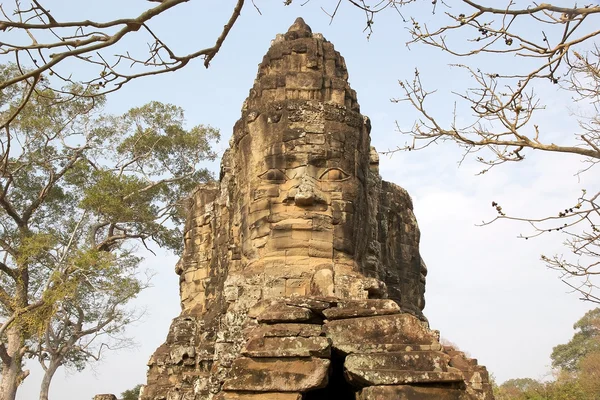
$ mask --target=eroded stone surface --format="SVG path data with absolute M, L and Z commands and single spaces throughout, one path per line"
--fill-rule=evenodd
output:
M 331 361 L 318 358 L 305 359 L 301 358 L 295 359 L 266 359 L 238 358 L 234 362 L 228 379 L 224 382 L 223 389 L 229 391 L 292 392 L 302 392 L 327 386 L 328 370 Z
M 94 396 L 94 400 L 117 400 L 117 397 L 113 394 L 99 394 Z
M 402 345 L 417 345 L 434 346 L 438 343 L 433 333 L 426 328 L 420 320 L 409 314 L 399 314 L 395 315 L 367 317 L 328 321 L 324 327 L 325 334 L 332 339 L 334 347 L 346 353 L 367 352 L 369 348 L 376 349 L 385 344 Z
M 346 357 L 344 365 L 348 370 L 357 370 L 361 369 L 376 370 L 400 370 L 445 372 L 448 371 L 450 357 L 442 352 L 428 351 L 410 351 L 406 352 L 373 353 L 363 354 L 351 354 Z
M 381 353 L 399 351 L 444 351 L 456 366 L 443 371 L 415 371 L 420 365 L 389 361 L 387 378 L 381 378 L 381 369 L 357 369 L 349 378 L 355 389 L 342 392 L 354 399 L 353 392 L 363 385 L 379 382 L 417 382 L 410 376 L 426 373 L 418 382 L 422 385 L 439 383 L 454 373 L 470 399 L 487 400 L 492 396 L 486 371 L 473 360 L 440 345 L 436 332 L 429 330 L 423 312 L 427 269 L 419 253 L 420 232 L 413 212 L 412 200 L 403 188 L 380 179 L 377 152 L 370 145 L 370 120 L 361 114 L 354 90 L 350 89 L 345 61 L 329 42 L 298 19 L 286 33 L 276 37 L 264 58 L 222 160 L 219 181 L 199 187 L 189 200 L 184 236 L 184 252 L 175 269 L 180 278 L 181 315 L 173 320 L 167 339 L 149 360 L 148 383 L 141 396 L 141 400 L 279 399 L 286 400 L 291 396 L 326 385 L 329 372 L 343 381 L 341 374 L 329 368 L 329 342 L 336 354 Z
M 250 393 L 228 392 L 222 392 L 215 396 L 213 400 L 302 400 L 302 395 L 299 393 L 280 393 L 276 392 L 262 393 Z
M 304 322 L 314 320 L 316 317 L 311 310 L 303 307 L 292 306 L 285 304 L 273 304 L 262 311 L 257 317 L 258 322 L 272 323 L 283 322 Z
M 405 352 L 358 354 L 351 354 L 347 356 L 344 365 L 346 376 L 350 382 L 360 386 L 381 385 L 395 385 L 408 384 L 462 382 L 464 377 L 460 370 L 448 366 L 450 357 L 442 352 L 426 351 L 411 351 Z
M 322 326 L 319 324 L 286 323 L 285 323 L 277 323 L 275 324 L 261 325 L 254 328 L 248 333 L 249 338 L 262 337 L 308 337 L 321 336 L 322 332 Z
M 328 358 L 331 354 L 331 340 L 325 337 L 266 337 L 262 338 L 255 338 L 248 341 L 242 350 L 240 354 L 251 357 L 311 357 L 311 356 Z
M 471 397 L 462 390 L 449 388 L 434 388 L 407 386 L 371 386 L 361 390 L 357 396 L 357 400 L 441 400 L 471 400 Z
M 346 301 L 337 303 L 336 307 L 330 308 L 323 311 L 323 315 L 329 320 L 342 319 L 357 317 L 384 315 L 398 314 L 402 312 L 397 303 L 392 300 L 388 300 L 370 299 L 371 300 Z

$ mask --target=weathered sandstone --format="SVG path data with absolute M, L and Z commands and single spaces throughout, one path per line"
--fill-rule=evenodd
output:
M 287 33 L 276 37 L 259 67 L 257 78 L 242 108 L 241 118 L 234 126 L 230 146 L 223 156 L 219 182 L 200 187 L 190 199 L 184 235 L 185 251 L 175 270 L 180 277 L 181 315 L 174 319 L 165 342 L 149 360 L 148 381 L 141 396 L 141 400 L 312 400 L 319 399 L 488 400 L 493 398 L 486 369 L 462 353 L 439 343 L 439 333 L 430 329 L 423 312 L 427 270 L 419 252 L 420 233 L 413 211 L 412 199 L 403 188 L 380 179 L 378 154 L 370 145 L 371 120 L 361 114 L 355 91 L 350 88 L 345 61 L 332 45 L 298 18 Z

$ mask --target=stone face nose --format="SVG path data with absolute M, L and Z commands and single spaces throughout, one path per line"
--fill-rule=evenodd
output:
M 309 177 L 305 176 L 301 182 L 295 190 L 294 197 L 294 203 L 298 206 L 310 206 L 316 203 L 324 203 L 325 200 L 319 190 L 316 186 L 316 182 Z

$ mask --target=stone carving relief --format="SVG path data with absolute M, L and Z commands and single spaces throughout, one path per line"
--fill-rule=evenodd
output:
M 142 400 L 253 399 L 292 399 L 347 398 L 368 400 L 388 398 L 425 399 L 492 399 L 485 369 L 453 349 L 440 345 L 437 333 L 430 330 L 423 314 L 426 268 L 419 254 L 420 234 L 409 193 L 398 186 L 380 179 L 377 153 L 370 145 L 371 121 L 361 114 L 354 90 L 350 89 L 345 61 L 332 45 L 298 18 L 285 35 L 278 35 L 264 58 L 222 162 L 219 182 L 199 188 L 190 201 L 184 237 L 185 251 L 175 270 L 180 275 L 181 315 L 174 320 L 165 343 L 155 353 L 149 362 L 148 383 L 141 396 Z

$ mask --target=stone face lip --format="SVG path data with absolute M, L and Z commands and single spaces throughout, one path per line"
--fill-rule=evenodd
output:
M 248 341 L 242 350 L 242 355 L 253 357 L 309 357 L 313 356 L 318 357 L 331 357 L 330 339 L 323 337 L 311 337 L 307 338 L 299 337 L 266 337 L 264 338 L 255 338 Z
M 266 359 L 238 358 L 234 362 L 228 379 L 223 383 L 223 390 L 230 391 L 289 392 L 302 392 L 325 387 L 328 382 L 328 372 L 330 360 L 318 358 L 302 359 Z
M 417 318 L 409 314 L 397 314 L 395 315 L 367 317 L 328 321 L 324 327 L 325 334 L 332 339 L 334 347 L 345 353 L 354 353 L 363 351 L 369 347 L 378 348 L 389 344 L 397 347 L 402 344 L 407 345 L 428 346 L 437 347 L 439 344 L 433 333 L 426 328 Z
M 461 390 L 446 388 L 433 388 L 413 386 L 404 385 L 402 386 L 373 386 L 362 389 L 357 396 L 357 400 L 441 400 L 471 400 L 471 397 Z

